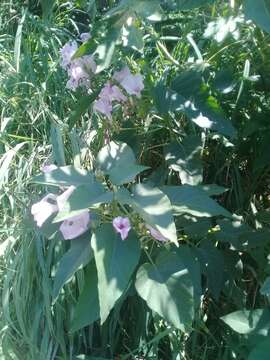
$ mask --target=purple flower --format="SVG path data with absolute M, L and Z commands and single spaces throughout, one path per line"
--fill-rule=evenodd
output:
M 149 225 L 146 225 L 147 229 L 149 230 L 152 237 L 157 240 L 161 242 L 165 242 L 169 240 L 167 239 L 157 230 Z
M 138 97 L 142 96 L 141 95 L 141 92 L 144 88 L 143 79 L 141 75 L 139 74 L 135 74 L 137 75 L 131 75 L 125 78 L 121 83 L 122 87 L 126 90 L 129 95 L 134 95 Z
M 126 66 L 121 70 L 119 71 L 114 73 L 113 78 L 114 79 L 119 83 L 120 83 L 127 77 L 131 75 L 132 75 L 129 68 Z
M 142 96 L 141 95 L 141 92 L 144 88 L 143 79 L 142 75 L 138 74 L 134 75 L 130 72 L 129 68 L 126 66 L 120 71 L 115 73 L 113 77 L 126 91 L 129 95 L 134 95 L 138 97 Z
M 41 227 L 51 215 L 58 211 L 57 198 L 54 194 L 47 194 L 42 200 L 37 203 L 32 205 L 31 210 L 31 214 L 33 215 L 34 219 L 36 222 L 38 227 Z
M 77 43 L 74 41 L 70 41 L 64 45 L 60 50 L 61 58 L 61 67 L 65 69 L 67 69 L 71 62 L 71 59 L 73 55 L 74 55 L 78 48 Z
M 54 170 L 58 168 L 57 167 L 55 164 L 51 164 L 47 165 L 43 165 L 41 168 L 41 171 L 44 173 L 49 173 Z
M 91 74 L 95 72 L 96 70 L 96 64 L 93 59 L 92 55 L 88 55 L 80 58 L 78 58 L 72 61 L 67 69 L 70 78 L 67 83 L 65 87 L 74 91 L 80 86 L 85 86 L 86 88 L 90 88 L 91 84 L 90 77 L 91 79 Z
M 88 230 L 88 226 L 90 222 L 90 215 L 88 211 L 85 211 L 80 214 L 65 220 L 60 226 L 60 230 L 65 240 L 70 240 L 75 238 L 81 235 L 87 231 Z
M 90 32 L 84 32 L 86 33 L 81 33 L 80 36 L 80 38 L 83 43 L 88 41 L 91 37 L 91 36 Z
M 123 217 L 119 216 L 119 217 L 114 218 L 112 223 L 114 228 L 116 231 L 116 232 L 120 234 L 122 240 L 125 240 L 128 236 L 128 234 L 131 228 L 131 225 L 128 217 Z
M 105 115 L 110 121 L 112 118 L 112 104 L 108 99 L 104 98 L 100 98 L 94 102 L 94 106 L 93 107 L 94 111 L 97 111 Z
M 101 91 L 99 97 L 102 99 L 106 99 L 111 102 L 114 100 L 121 102 L 121 101 L 125 102 L 127 99 L 127 97 L 123 94 L 118 86 L 114 85 L 113 85 L 109 82 L 107 82 Z

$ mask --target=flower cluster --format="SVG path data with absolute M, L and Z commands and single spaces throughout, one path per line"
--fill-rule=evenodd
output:
M 70 41 L 66 43 L 60 51 L 61 57 L 61 67 L 66 70 L 69 76 L 69 79 L 66 85 L 67 88 L 75 91 L 79 86 L 83 86 L 89 89 L 91 85 L 91 78 L 92 74 L 96 72 L 96 64 L 94 60 L 92 55 L 86 55 L 76 59 L 72 60 L 72 58 L 78 49 L 78 44 L 74 41 Z M 87 41 L 90 37 L 90 33 L 81 33 L 80 37 L 83 42 Z
M 66 202 L 75 189 L 75 186 L 71 186 L 61 194 L 57 196 L 51 193 L 45 196 L 42 200 L 37 203 L 32 205 L 31 212 L 36 222 L 38 227 L 42 227 L 45 222 L 54 214 L 55 214 L 63 209 Z M 64 239 L 68 240 L 73 239 L 81 235 L 88 230 L 89 225 L 90 221 L 90 214 L 87 210 L 77 215 L 72 217 L 66 220 L 61 224 L 59 229 L 63 235 Z M 57 167 L 54 165 L 47 165 L 43 167 L 43 171 L 47 173 L 56 169 Z
M 116 85 L 113 85 L 110 81 L 105 84 L 104 88 L 100 92 L 98 100 L 95 101 L 93 109 L 103 114 L 111 121 L 112 118 L 113 101 L 122 102 L 126 102 L 127 98 L 122 92 L 120 88 Z M 134 75 L 130 72 L 130 69 L 126 66 L 120 71 L 115 73 L 112 79 L 116 81 L 126 92 L 129 95 L 133 95 L 139 97 L 141 96 L 141 92 L 144 88 L 143 80 L 142 75 L 138 74 Z

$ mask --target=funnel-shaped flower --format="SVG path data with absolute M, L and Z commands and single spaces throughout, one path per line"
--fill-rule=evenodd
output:
M 70 240 L 75 238 L 83 234 L 83 233 L 87 231 L 90 220 L 90 215 L 88 211 L 85 211 L 80 214 L 65 220 L 60 226 L 60 230 L 65 240 Z
M 122 240 L 125 240 L 128 236 L 128 234 L 131 228 L 131 224 L 130 223 L 129 218 L 125 217 L 119 217 L 121 216 L 114 218 L 112 224 L 113 222 L 113 226 L 116 231 L 116 232 L 120 234 Z
M 36 222 L 38 227 L 41 227 L 51 215 L 58 211 L 57 198 L 54 194 L 47 194 L 42 200 L 37 203 L 32 205 L 31 210 L 31 214 L 33 215 L 34 219 Z

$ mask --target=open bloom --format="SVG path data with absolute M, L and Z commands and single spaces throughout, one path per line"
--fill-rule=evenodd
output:
M 130 218 L 118 216 L 120 217 L 118 217 L 114 218 L 112 224 L 113 222 L 113 226 L 116 231 L 116 232 L 120 234 L 122 240 L 125 240 L 128 236 L 128 234 L 131 228 L 131 225 L 129 219 Z
M 141 95 L 141 91 L 144 89 L 143 78 L 141 74 L 137 74 L 133 75 L 130 71 L 128 67 L 127 66 L 120 71 L 115 73 L 113 77 L 126 91 L 129 95 L 134 95 L 138 97 L 142 96 Z
M 71 62 L 72 56 L 74 55 L 78 48 L 77 43 L 74 41 L 70 41 L 64 45 L 60 50 L 61 58 L 61 67 L 65 69 L 67 69 Z
M 57 196 L 56 200 L 59 212 L 60 211 L 63 209 L 66 202 L 72 193 L 75 189 L 75 186 L 71 185 L 68 189 L 64 191 L 61 195 Z
M 51 194 L 51 193 L 45 196 L 42 200 L 37 203 L 32 205 L 31 210 L 31 214 L 33 215 L 34 219 L 36 222 L 38 227 L 41 227 L 51 215 L 63 209 L 65 203 L 75 188 L 74 186 L 70 186 L 66 191 L 61 194 L 62 195 L 56 196 L 55 194 Z
M 91 36 L 90 32 L 84 32 L 86 33 L 81 33 L 80 36 L 81 41 L 83 42 L 87 42 L 91 37 Z
M 32 205 L 31 210 L 31 214 L 33 215 L 34 219 L 36 222 L 38 227 L 41 227 L 51 215 L 58 211 L 57 198 L 55 195 L 50 193 L 51 194 L 46 195 L 42 200 L 37 203 Z
M 90 223 L 90 215 L 88 211 L 85 211 L 80 214 L 65 220 L 60 226 L 60 230 L 65 240 L 68 240 L 73 239 L 81 235 L 85 232 L 87 231 L 89 223 Z
M 109 82 L 107 82 L 101 91 L 99 97 L 102 99 L 106 99 L 111 102 L 114 100 L 121 102 L 121 101 L 125 102 L 127 99 L 127 97 L 123 94 L 118 86 L 114 85 L 113 85 Z
M 146 225 L 147 229 L 149 230 L 152 237 L 157 240 L 161 242 L 165 242 L 169 240 L 163 236 L 159 231 L 149 225 Z
M 86 88 L 90 88 L 91 82 L 90 83 L 91 74 L 95 72 L 96 70 L 96 64 L 91 55 L 87 55 L 80 58 L 75 59 L 72 61 L 67 69 L 69 77 L 70 77 L 66 85 L 67 88 L 72 90 L 76 90 L 79 86 L 85 86 Z
M 97 111 L 103 114 L 110 120 L 112 119 L 112 104 L 108 99 L 104 98 L 98 98 L 100 99 L 96 100 L 93 107 L 94 111 Z
M 41 171 L 44 173 L 49 173 L 54 170 L 58 168 L 57 167 L 55 164 L 51 164 L 47 165 L 43 165 L 41 168 Z

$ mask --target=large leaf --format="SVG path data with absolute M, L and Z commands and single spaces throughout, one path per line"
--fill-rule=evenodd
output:
M 77 187 L 72 193 L 67 200 L 63 208 L 54 219 L 54 222 L 59 222 L 71 217 L 77 215 L 82 212 L 89 208 L 94 208 L 103 203 L 110 203 L 113 198 L 113 193 L 109 192 L 105 192 L 104 187 L 98 182 L 94 182 L 90 185 L 82 185 Z
M 94 253 L 97 268 L 98 278 L 98 288 L 100 308 L 100 312 L 101 324 L 105 321 L 116 302 L 127 288 L 129 282 L 133 272 L 139 260 L 140 254 L 140 245 L 135 233 L 132 229 L 127 239 L 122 241 L 119 235 L 114 230 L 111 224 L 104 224 L 93 234 L 91 243 Z
M 213 0 L 174 0 L 174 2 L 178 10 L 190 10 L 198 7 L 203 6 L 210 4 L 211 4 L 215 1 Z
M 67 282 L 71 280 L 72 277 L 78 269 L 87 264 L 93 256 L 93 254 L 90 245 L 90 233 L 88 232 L 75 240 L 71 240 L 71 244 L 70 248 L 66 254 L 62 258 L 60 261 L 55 275 L 53 289 L 53 295 L 52 293 L 53 300 L 57 300 L 56 299 L 59 293 L 62 288 Z
M 218 107 L 216 103 L 212 98 L 208 99 L 203 99 L 202 97 L 198 97 L 195 101 L 166 87 L 161 82 L 153 89 L 153 96 L 157 110 L 162 114 L 178 111 L 183 113 L 192 121 L 201 128 L 207 128 L 222 134 L 233 138 L 236 136 L 236 132 L 230 121 L 226 119 L 220 108 Z
M 249 355 L 247 360 L 269 360 L 270 348 L 270 338 L 269 336 L 263 341 L 262 341 L 253 349 Z
M 120 35 L 120 32 L 121 28 L 116 26 L 117 27 L 112 27 L 106 32 L 106 36 L 104 38 L 97 47 L 94 53 L 95 59 L 96 57 L 97 66 L 96 73 L 99 73 L 110 66 L 113 57 L 115 52 L 116 45 Z
M 134 13 L 140 17 L 145 18 L 151 21 L 161 21 L 163 14 L 162 10 L 160 6 L 160 0 L 136 0 L 135 2 L 132 0 L 121 0 L 118 6 L 107 12 L 107 16 L 111 17 L 116 15 L 124 17 Z
M 78 302 L 75 308 L 73 317 L 71 325 L 71 332 L 76 331 L 86 326 L 91 324 L 98 319 L 100 315 L 100 311 L 98 295 L 98 281 L 97 274 L 96 265 L 93 260 L 89 265 L 86 270 L 85 277 L 85 281 L 84 285 L 83 290 L 78 300 Z
M 172 143 L 165 148 L 165 159 L 169 166 L 169 167 L 178 172 L 182 183 L 192 185 L 197 185 L 202 182 L 203 176 L 203 168 L 201 158 L 201 154 L 202 146 L 200 137 L 192 135 L 184 138 L 181 144 L 177 143 Z
M 176 327 L 184 331 L 190 330 L 194 315 L 194 293 L 192 279 L 187 268 L 177 255 L 169 252 L 162 252 L 158 258 L 155 265 L 148 263 L 141 266 L 138 271 L 137 274 L 135 286 L 138 293 L 146 302 L 151 309 L 156 312 L 167 321 L 171 323 Z
M 178 246 L 176 230 L 175 224 L 172 212 L 172 208 L 171 203 L 168 197 L 158 188 L 143 184 L 138 184 L 133 187 L 133 193 L 131 197 L 127 192 L 122 192 L 121 195 L 117 196 L 119 202 L 125 203 L 131 205 L 135 211 L 137 211 L 147 224 L 153 227 L 159 231 L 165 238 L 173 242 Z
M 112 142 L 101 149 L 97 157 L 97 163 L 99 167 L 104 173 L 109 175 L 110 179 L 115 185 L 119 185 L 127 183 L 133 181 L 136 176 L 141 172 L 149 168 L 144 166 L 136 164 L 136 160 L 134 154 L 132 150 L 127 144 L 123 143 L 117 143 L 112 141 Z
M 214 200 L 209 197 L 206 192 L 201 189 L 200 187 L 192 186 L 186 184 L 181 186 L 166 186 L 162 187 L 162 189 L 172 202 L 173 208 L 176 214 L 188 214 L 192 215 L 196 217 L 208 217 L 219 216 L 221 215 L 229 218 L 232 216 L 227 210 L 222 207 Z
M 260 27 L 264 30 L 270 33 L 270 1 L 268 0 L 245 0 L 244 5 L 244 11 L 247 18 L 252 20 L 253 21 Z
M 95 181 L 93 173 L 92 173 L 80 168 L 76 168 L 73 166 L 64 166 L 47 173 L 42 174 L 33 178 L 33 182 L 43 184 L 58 186 L 68 186 L 72 185 L 76 186 L 85 184 L 89 185 L 94 183 Z
M 244 310 L 240 310 L 229 314 L 222 317 L 221 320 L 223 321 L 235 331 L 240 334 L 256 334 L 260 335 L 267 336 L 269 331 L 270 325 L 270 310 L 266 308 L 267 309 Z

